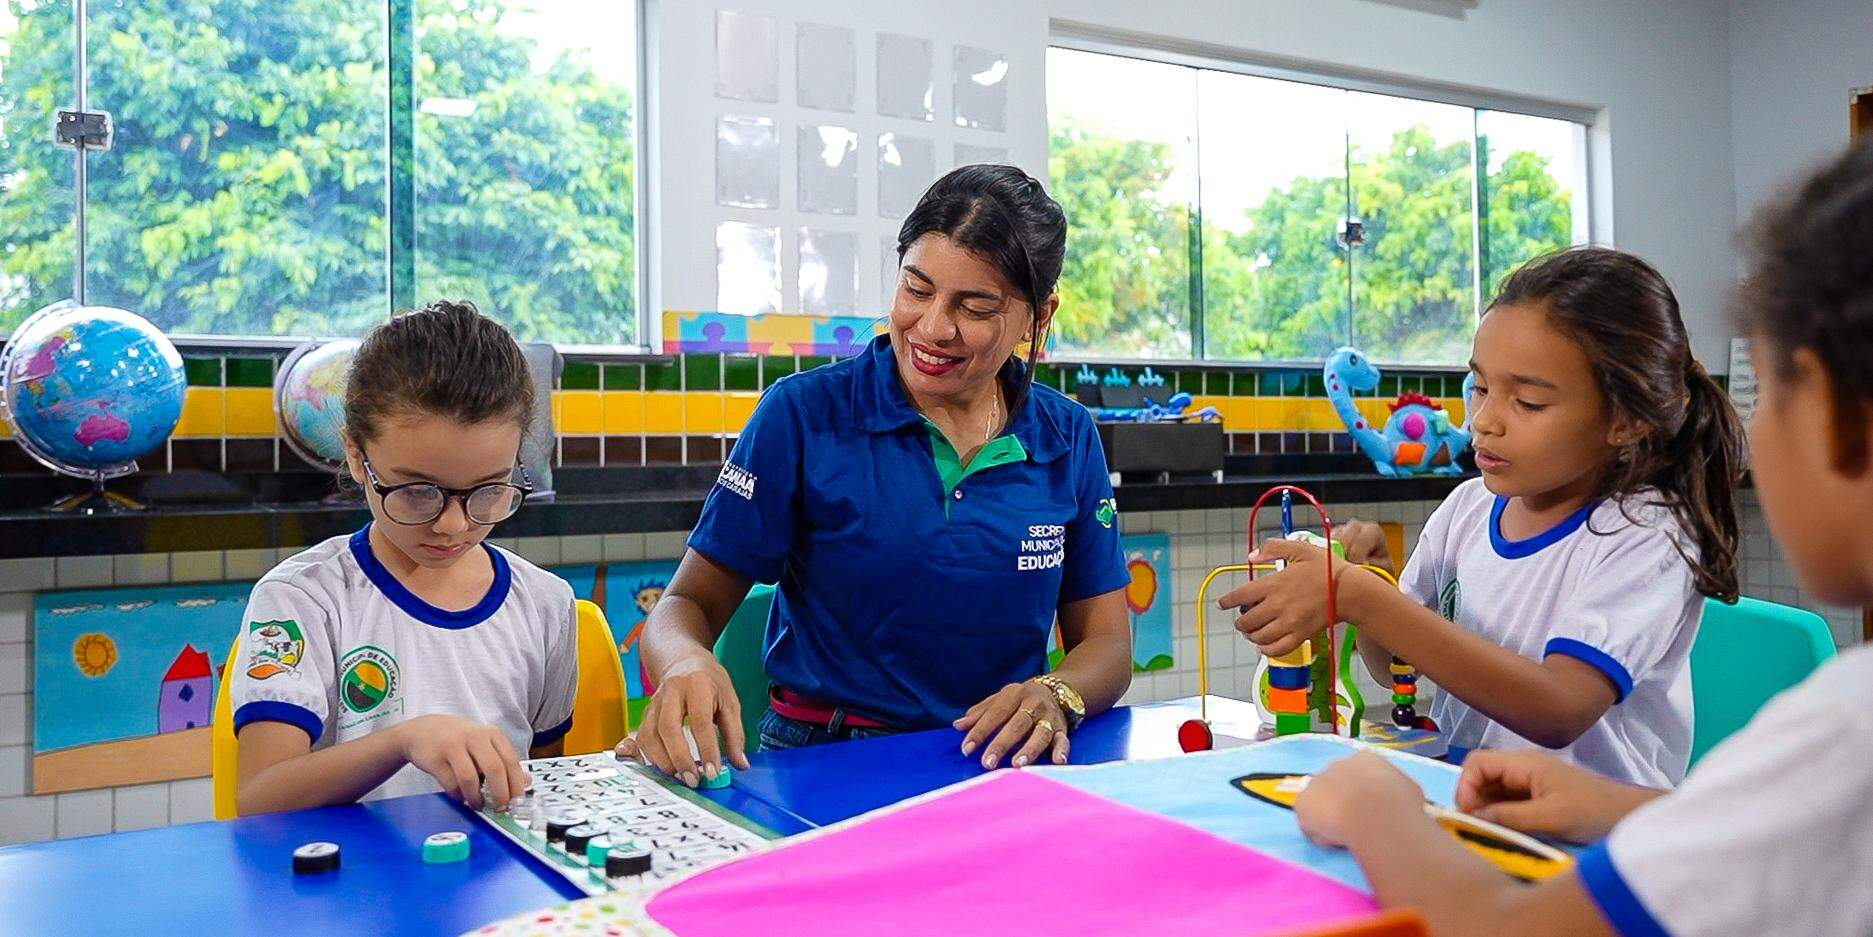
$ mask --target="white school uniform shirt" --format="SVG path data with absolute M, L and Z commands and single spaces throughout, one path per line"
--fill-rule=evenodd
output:
M 461 611 L 438 610 L 410 592 L 377 560 L 368 541 L 369 525 L 350 537 L 335 537 L 281 562 L 253 587 L 230 690 L 235 729 L 256 721 L 279 721 L 305 730 L 315 750 L 350 741 L 422 715 L 447 714 L 500 728 L 523 760 L 531 747 L 556 741 L 569 731 L 577 678 L 574 594 L 566 581 L 502 549 L 483 543 L 496 570 L 493 584 L 480 603 Z M 362 799 L 391 797 L 439 790 L 435 780 L 414 765 L 406 765 Z
M 1704 599 L 1695 589 L 1692 567 L 1679 550 L 1696 557 L 1696 549 L 1654 491 L 1643 490 L 1620 500 L 1589 504 L 1548 531 L 1526 540 L 1510 541 L 1501 534 L 1500 517 L 1507 500 L 1491 494 L 1479 478 L 1460 485 L 1430 517 L 1401 577 L 1401 588 L 1415 600 L 1490 641 L 1536 661 L 1559 653 L 1598 668 L 1617 690 L 1617 701 L 1600 720 L 1557 754 L 1567 760 L 1616 779 L 1654 787 L 1673 787 L 1685 775 L 1692 743 L 1693 706 L 1688 657 L 1703 613 Z M 1456 749 L 1534 747 L 1531 743 L 1446 691 L 1438 693 L 1430 715 Z
M 1798 686 L 1773 698 L 1746 727 L 1708 753 L 1676 792 L 1641 806 L 1580 857 L 1578 871 L 1582 882 L 1616 931 L 1626 937 L 1712 937 L 1744 934 L 1861 937 L 1873 934 L 1873 889 L 1866 887 L 1873 864 L 1873 713 L 1865 706 L 1866 690 L 1873 685 L 1873 646 L 1847 650 Z

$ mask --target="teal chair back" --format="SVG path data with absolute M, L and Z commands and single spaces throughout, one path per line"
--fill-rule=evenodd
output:
M 743 722 L 750 751 L 755 746 L 758 735 L 758 723 L 765 709 L 769 684 L 763 665 L 763 647 L 765 627 L 773 600 L 773 586 L 755 584 L 730 620 L 714 647 L 715 656 L 728 673 L 742 707 Z
M 1813 612 L 1744 597 L 1734 606 L 1707 599 L 1703 620 L 1690 656 L 1696 718 L 1690 764 L 1747 723 L 1772 696 L 1802 681 L 1818 666 L 1835 656 L 1836 649 L 1825 620 Z

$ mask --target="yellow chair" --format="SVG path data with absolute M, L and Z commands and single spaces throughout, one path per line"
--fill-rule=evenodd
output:
M 565 739 L 564 753 L 570 755 L 609 751 L 630 732 L 625 679 L 619 648 L 602 610 L 594 603 L 582 599 L 577 602 L 577 617 L 579 681 L 573 711 L 573 724 Z
M 602 610 L 589 600 L 577 601 L 577 658 L 580 675 L 573 710 L 573 724 L 564 741 L 566 754 L 584 754 L 609 750 L 630 731 L 626 700 L 626 683 L 619 652 Z M 211 729 L 211 769 L 214 815 L 216 819 L 228 819 L 237 816 L 238 739 L 234 731 L 228 677 L 236 665 L 241 645 L 238 636 L 229 650 L 217 695 Z

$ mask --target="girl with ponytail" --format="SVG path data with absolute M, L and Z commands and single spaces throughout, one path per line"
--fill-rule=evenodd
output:
M 1480 478 L 1461 485 L 1428 520 L 1401 578 L 1402 594 L 1357 566 L 1336 564 L 1340 616 L 1359 624 L 1362 656 L 1383 682 L 1393 653 L 1413 664 L 1440 688 L 1431 712 L 1459 757 L 1470 749 L 1543 746 L 1604 775 L 1653 787 L 1671 787 L 1686 773 L 1692 739 L 1692 700 L 1688 656 L 1707 596 L 1732 603 L 1738 588 L 1734 486 L 1741 463 L 1742 429 L 1728 399 L 1691 355 L 1677 300 L 1659 271 L 1631 253 L 1579 247 L 1539 258 L 1510 275 L 1480 321 L 1470 364 L 1476 387 L 1468 404 Z M 1252 561 L 1287 560 L 1287 571 L 1258 579 L 1222 598 L 1220 605 L 1243 609 L 1236 626 L 1267 654 L 1284 654 L 1325 625 L 1319 568 L 1325 552 L 1291 541 L 1272 541 L 1254 553 Z M 1355 561 L 1389 562 L 1378 538 L 1356 521 L 1344 533 Z

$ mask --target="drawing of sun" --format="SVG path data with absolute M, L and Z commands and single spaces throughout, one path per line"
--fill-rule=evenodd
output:
M 118 659 L 118 653 L 114 642 L 109 636 L 99 633 L 86 633 L 77 638 L 73 646 L 73 654 L 77 667 L 86 675 L 92 677 L 102 676 L 112 668 Z

